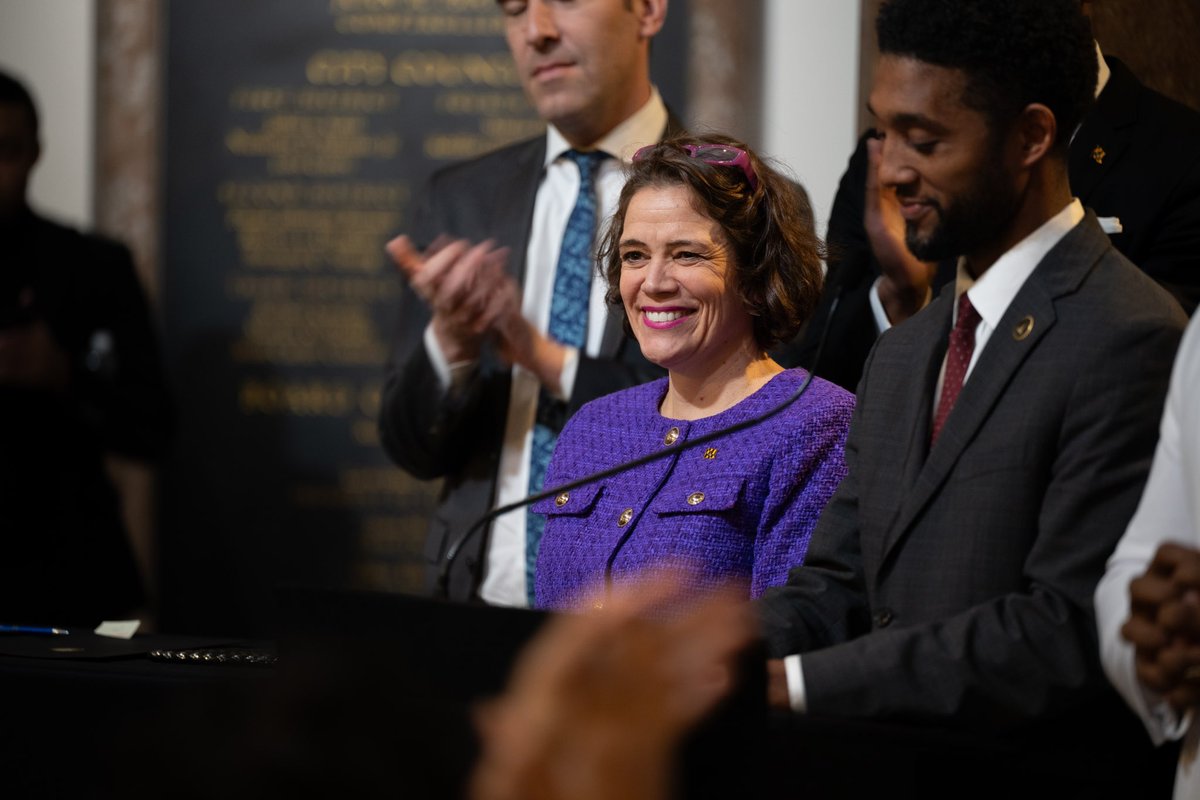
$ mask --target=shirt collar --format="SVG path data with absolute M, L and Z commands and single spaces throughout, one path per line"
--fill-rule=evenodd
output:
M 1098 42 L 1095 42 L 1095 48 L 1098 62 L 1097 81 L 1095 92 L 1095 97 L 1098 98 L 1108 82 L 1111 75 L 1111 71 L 1106 62 Z
M 1094 42 L 1097 60 L 1097 81 L 1095 91 L 1095 98 L 1098 99 L 1101 93 L 1109 81 L 1111 75 L 1111 71 L 1106 62 L 1098 42 Z M 1081 119 L 1073 131 L 1069 142 L 1073 144 L 1075 138 L 1083 124 L 1084 120 Z
M 984 322 L 994 329 L 1024 283 L 1049 251 L 1073 228 L 1084 218 L 1083 206 L 1078 199 L 1073 199 L 1068 205 L 1004 254 L 976 281 L 967 270 L 964 257 L 959 259 L 956 280 L 956 299 L 964 292 L 968 293 L 972 304 Z M 958 315 L 956 303 L 954 315 Z
M 664 103 L 656 87 L 652 86 L 650 97 L 642 107 L 594 143 L 591 149 L 599 150 L 615 156 L 627 164 L 640 147 L 660 141 L 667 125 L 668 113 Z M 547 127 L 547 142 L 545 162 L 547 166 L 573 147 L 553 125 Z

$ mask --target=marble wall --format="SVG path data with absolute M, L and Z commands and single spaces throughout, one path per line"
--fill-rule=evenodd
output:
M 1093 0 L 1093 30 L 1105 53 L 1120 57 L 1146 84 L 1170 97 L 1200 110 L 1200 41 L 1200 3 L 1195 0 Z
M 126 242 L 133 250 L 143 284 L 152 298 L 158 297 L 160 240 L 160 152 L 162 128 L 162 56 L 160 44 L 161 10 L 159 0 L 97 0 L 97 84 L 95 228 Z

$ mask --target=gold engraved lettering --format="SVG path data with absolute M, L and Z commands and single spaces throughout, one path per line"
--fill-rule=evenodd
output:
M 520 82 L 512 58 L 506 53 L 481 54 L 477 53 L 451 54 L 429 51 L 407 51 L 400 54 L 393 60 L 390 73 L 393 84 L 400 86 L 431 86 L 454 87 L 465 85 L 489 86 L 501 88 L 519 86 Z
M 306 416 L 343 416 L 351 410 L 353 393 L 349 384 L 316 380 L 289 382 L 264 381 L 251 379 L 244 382 L 239 391 L 239 406 L 244 414 L 260 414 Z
M 388 70 L 386 55 L 375 51 L 359 50 L 340 51 L 332 50 L 323 50 L 314 54 L 309 60 L 306 66 L 306 77 L 311 84 L 322 86 L 358 86 L 363 85 L 374 86 L 382 84 L 387 80 Z

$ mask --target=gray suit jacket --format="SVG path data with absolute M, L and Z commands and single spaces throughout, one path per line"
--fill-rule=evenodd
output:
M 1178 303 L 1113 248 L 1091 212 L 1042 261 L 1017 295 L 985 347 L 934 448 L 928 447 L 933 388 L 946 347 L 953 301 L 952 284 L 925 311 L 881 336 L 868 361 L 846 449 L 849 473 L 814 531 L 805 565 L 794 569 L 786 586 L 767 594 L 760 605 L 771 654 L 801 653 L 810 712 L 855 717 L 927 719 L 988 725 L 1045 719 L 1109 694 L 1098 662 L 1091 596 L 1110 554 L 1134 510 L 1150 465 L 1174 352 L 1186 321 Z M 1033 320 L 1024 338 L 1018 332 L 1023 319 Z
M 492 506 L 508 406 L 512 372 L 487 348 L 474 378 L 463 392 L 444 397 L 421 339 L 430 318 L 427 306 L 406 287 L 402 301 L 399 331 L 387 371 L 380 421 L 382 443 L 395 462 L 419 479 L 445 478 L 438 506 L 432 518 L 426 546 L 427 588 L 431 590 L 448 546 Z M 432 177 L 413 218 L 413 236 L 422 247 L 442 232 L 478 241 L 489 238 L 512 249 L 507 268 L 518 282 L 522 283 L 536 194 L 544 171 L 545 137 L 540 136 L 441 170 Z M 561 421 L 590 399 L 660 376 L 663 371 L 644 359 L 637 342 L 623 333 L 623 310 L 616 308 L 608 319 L 600 353 L 594 358 L 581 356 L 574 389 Z M 481 535 L 466 547 L 451 576 L 451 598 L 470 600 L 487 535 Z M 681 131 L 678 121 L 671 117 L 667 131 Z

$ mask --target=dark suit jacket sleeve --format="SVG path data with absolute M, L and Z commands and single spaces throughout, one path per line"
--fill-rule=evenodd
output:
M 129 251 L 121 244 L 96 236 L 71 235 L 80 243 L 79 262 L 68 266 L 79 281 L 64 290 L 75 295 L 66 307 L 74 309 L 72 318 L 50 323 L 72 358 L 73 370 L 69 400 L 82 423 L 97 437 L 103 449 L 139 459 L 154 459 L 164 455 L 173 425 L 173 412 L 150 308 L 137 277 Z
M 1141 252 L 1131 254 L 1131 259 L 1172 293 L 1190 315 L 1200 302 L 1200 152 L 1192 151 L 1189 159 L 1178 165 L 1177 182 L 1170 192 L 1160 217 L 1152 220 Z M 1196 141 L 1200 141 L 1200 125 L 1196 125 Z
M 434 479 L 459 471 L 483 442 L 491 443 L 496 437 L 495 432 L 481 429 L 492 417 L 477 413 L 485 382 L 499 379 L 489 355 L 485 355 L 471 380 L 464 386 L 449 392 L 443 391 L 424 343 L 424 333 L 430 321 L 430 310 L 401 277 L 403 284 L 396 338 L 386 370 L 380 417 L 381 440 L 385 449 L 397 464 L 417 478 Z M 440 233 L 455 230 L 442 201 L 448 192 L 439 176 L 434 175 L 414 211 L 411 236 L 418 247 L 424 248 Z
M 859 552 L 861 514 L 888 515 L 888 509 L 863 509 L 854 482 L 860 446 L 853 429 L 845 451 L 850 471 L 815 532 L 806 565 L 793 571 L 788 585 L 764 599 L 761 608 L 773 656 L 800 651 L 809 712 L 851 716 L 955 719 L 959 721 L 1014 722 L 1051 714 L 1102 685 L 1091 597 L 1108 557 L 1136 506 L 1149 466 L 1174 351 L 1182 325 L 1164 326 L 1161 313 L 1121 335 L 1096 331 L 1097 346 L 1081 350 L 1092 355 L 1069 399 L 1052 462 L 1019 475 L 950 476 L 949 481 L 974 481 L 983 491 L 971 492 L 971 482 L 943 490 L 968 503 L 995 502 L 1005 481 L 1046 481 L 1036 532 L 991 530 L 1031 541 L 1023 564 L 1023 589 L 1001 593 L 990 600 L 912 624 L 889 626 L 861 583 L 863 553 Z M 936 602 L 939 564 L 929 564 L 927 595 Z M 990 514 L 1005 515 L 1002 502 Z
M 855 406 L 843 452 L 847 473 L 823 512 L 811 538 L 804 565 L 791 569 L 787 586 L 769 589 L 758 606 L 771 655 L 776 657 L 823 648 L 855 638 L 870 630 L 868 597 L 862 580 L 863 568 L 857 526 L 858 491 L 856 481 L 859 443 L 856 435 L 861 407 Z
M 402 321 L 395 354 L 387 369 L 383 391 L 380 421 L 381 439 L 386 450 L 398 465 L 420 479 L 435 479 L 460 469 L 483 433 L 477 430 L 483 416 L 474 412 L 478 407 L 483 378 L 478 371 L 465 386 L 448 392 L 443 390 L 424 345 L 423 338 L 428 316 L 421 301 L 406 286 L 401 306 Z M 488 441 L 495 437 L 486 435 Z

